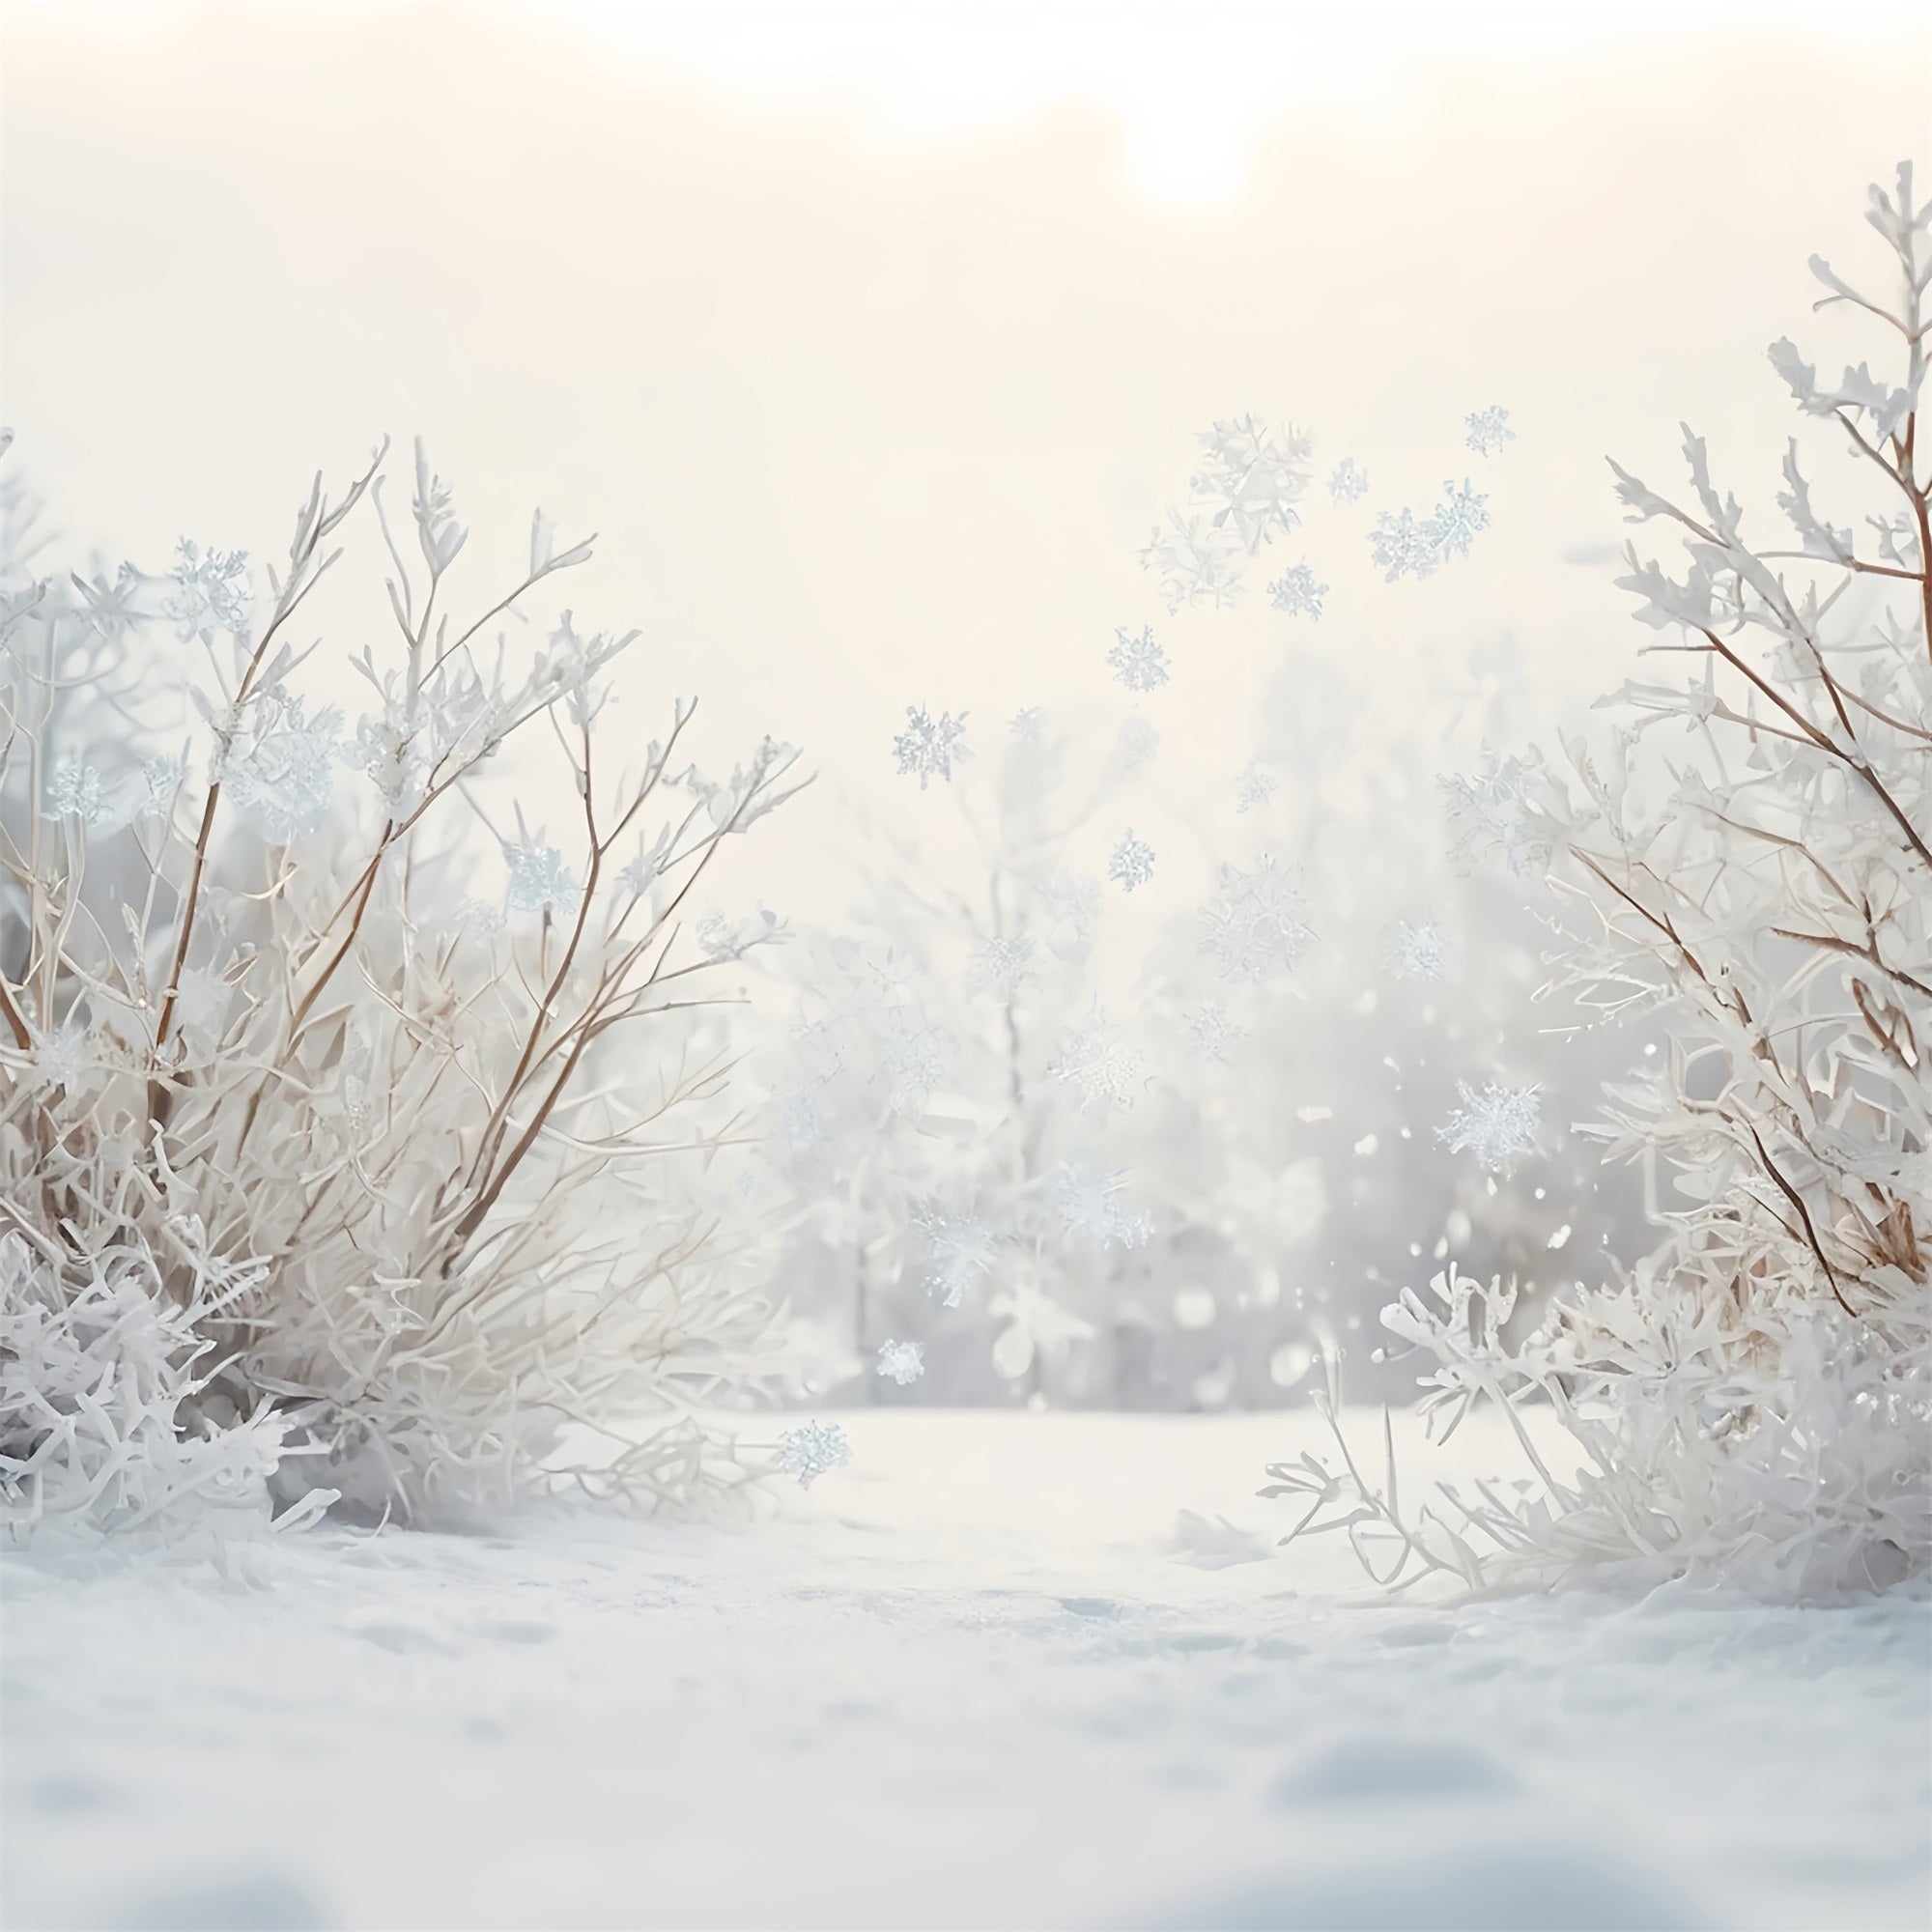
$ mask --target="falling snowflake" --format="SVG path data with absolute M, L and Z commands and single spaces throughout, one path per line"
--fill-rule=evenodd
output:
M 1160 734 L 1148 719 L 1134 714 L 1122 721 L 1118 737 L 1118 744 L 1123 764 L 1128 771 L 1140 770 L 1152 761 L 1159 749 Z
M 100 774 L 93 767 L 69 764 L 56 769 L 47 784 L 47 804 L 49 812 L 57 816 L 74 816 L 90 828 L 99 825 L 108 814 Z
M 1103 1175 L 1088 1160 L 1064 1162 L 1054 1175 L 1055 1199 L 1063 1224 L 1069 1234 L 1094 1236 L 1098 1240 L 1130 1248 L 1145 1245 L 1153 1233 L 1149 1217 L 1124 1206 L 1118 1198 L 1127 1177 L 1124 1171 Z
M 1293 970 L 1314 934 L 1306 920 L 1306 903 L 1294 878 L 1277 868 L 1272 859 L 1264 855 L 1251 873 L 1226 863 L 1219 869 L 1217 890 L 1198 909 L 1207 930 L 1198 950 L 1214 956 L 1219 973 L 1228 980 L 1259 983 Z
M 574 917 L 582 901 L 582 890 L 555 848 L 539 835 L 535 840 L 504 845 L 503 856 L 510 874 L 504 901 L 515 912 L 540 912 L 555 920 Z
M 1186 1016 L 1184 1026 L 1196 1052 L 1204 1058 L 1224 1064 L 1229 1062 L 1232 1048 L 1246 1037 L 1243 1029 L 1231 1019 L 1219 1001 L 1209 1001 Z
M 1446 1124 L 1437 1129 L 1437 1139 L 1453 1151 L 1471 1151 L 1487 1171 L 1506 1175 L 1517 1158 L 1536 1151 L 1540 1124 L 1539 1087 L 1516 1089 L 1492 1080 L 1479 1093 L 1465 1083 L 1458 1082 L 1459 1106 L 1452 1110 Z
M 1056 1059 L 1050 1070 L 1055 1080 L 1079 1089 L 1078 1109 L 1084 1114 L 1095 1108 L 1131 1108 L 1146 1075 L 1145 1064 L 1139 1054 L 1123 1040 L 1097 1003 L 1083 1026 L 1063 1029 L 1059 1035 Z
M 1323 611 L 1323 600 L 1329 585 L 1317 581 L 1309 564 L 1302 562 L 1290 566 L 1285 575 L 1268 585 L 1274 609 L 1293 616 L 1306 616 L 1319 622 Z
M 1294 507 L 1308 485 L 1312 443 L 1290 424 L 1280 441 L 1257 417 L 1250 415 L 1215 423 L 1199 438 L 1207 452 L 1203 469 L 1191 478 L 1192 504 L 1211 511 L 1213 526 L 1232 530 L 1248 554 L 1297 526 L 1301 519 Z
M 1516 434 L 1508 425 L 1509 411 L 1498 406 L 1492 406 L 1481 411 L 1469 413 L 1465 418 L 1467 429 L 1466 445 L 1475 452 L 1486 457 L 1494 454 L 1515 439 Z
M 1146 627 L 1137 639 L 1125 628 L 1116 629 L 1117 643 L 1107 651 L 1107 660 L 1117 681 L 1130 692 L 1147 693 L 1170 681 L 1166 650 L 1154 639 L 1151 627 Z
M 1245 553 L 1237 535 L 1201 516 L 1185 517 L 1177 509 L 1169 508 L 1167 529 L 1156 526 L 1139 555 L 1144 568 L 1157 572 L 1161 580 L 1161 593 L 1170 612 L 1188 607 L 1229 608 L 1239 602 L 1244 587 L 1239 581 Z
M 1344 457 L 1328 477 L 1327 487 L 1332 502 L 1337 505 L 1352 505 L 1366 494 L 1370 481 L 1368 472 L 1358 467 L 1351 457 Z
M 953 1214 L 929 1202 L 917 1205 L 912 1211 L 912 1222 L 925 1237 L 931 1254 L 923 1284 L 926 1293 L 939 1294 L 944 1307 L 959 1307 L 965 1292 L 991 1266 L 998 1239 L 997 1230 L 982 1217 L 973 1214 Z
M 809 1086 L 783 1097 L 780 1111 L 780 1134 L 793 1150 L 807 1150 L 826 1145 L 830 1138 L 830 1132 L 816 1089 Z
M 1152 877 L 1154 855 L 1152 848 L 1137 838 L 1130 826 L 1111 856 L 1107 875 L 1130 893 Z
M 1009 733 L 1021 742 L 1037 744 L 1040 740 L 1044 718 L 1043 709 L 1037 706 L 1026 706 L 1016 711 L 1009 722 Z
M 904 1027 L 888 1037 L 882 1061 L 889 1079 L 889 1105 L 898 1114 L 922 1114 L 942 1076 L 941 1036 L 931 1025 L 920 1024 Z
M 245 552 L 222 553 L 212 549 L 204 554 L 191 539 L 181 538 L 171 578 L 175 586 L 163 603 L 163 613 L 175 623 L 180 640 L 211 640 L 217 629 L 245 639 L 252 599 Z
M 1240 814 L 1266 808 L 1271 802 L 1279 785 L 1279 778 L 1256 762 L 1251 762 L 1236 779 L 1236 811 Z
M 1486 495 L 1475 492 L 1466 478 L 1460 492 L 1452 480 L 1445 480 L 1446 499 L 1437 505 L 1427 526 L 1435 546 L 1444 557 L 1468 554 L 1474 535 L 1488 527 L 1490 523 Z
M 795 1477 L 802 1488 L 808 1489 L 815 1478 L 851 1462 L 851 1447 L 840 1426 L 812 1421 L 784 1435 L 780 1443 L 776 1463 L 780 1469 Z
M 1542 771 L 1533 754 L 1528 761 L 1514 755 L 1501 762 L 1486 748 L 1482 770 L 1474 775 L 1447 775 L 1437 781 L 1445 793 L 1452 835 L 1452 857 L 1464 871 L 1492 853 L 1499 857 L 1513 876 L 1544 866 L 1550 856 L 1550 842 L 1541 830 L 1530 793 Z
M 1432 981 L 1441 979 L 1446 962 L 1446 947 L 1442 934 L 1430 923 L 1414 925 L 1399 920 L 1391 932 L 1386 954 L 1388 968 L 1397 978 Z
M 920 1378 L 924 1371 L 923 1349 L 919 1343 L 887 1339 L 878 1350 L 875 1373 L 903 1387 Z
M 333 772 L 339 757 L 340 713 L 330 708 L 309 720 L 301 696 L 266 698 L 244 734 L 237 736 L 218 773 L 228 796 L 254 818 L 263 837 L 275 845 L 319 829 L 327 817 L 332 795 Z
M 917 775 L 923 792 L 934 777 L 950 782 L 954 760 L 963 761 L 973 755 L 963 742 L 966 713 L 955 719 L 946 711 L 935 721 L 923 707 L 907 706 L 908 728 L 894 738 L 899 775 Z
M 1384 572 L 1384 582 L 1395 582 L 1407 574 L 1422 580 L 1434 574 L 1443 560 L 1431 523 L 1417 523 L 1411 510 L 1406 507 L 1398 514 L 1380 512 L 1376 529 L 1368 536 L 1375 566 Z
M 1005 999 L 1012 999 L 1026 986 L 1038 980 L 1040 975 L 1034 963 L 1035 946 L 1030 934 L 1022 931 L 1009 935 L 989 937 L 976 949 L 968 964 L 968 986 L 973 992 L 991 993 Z

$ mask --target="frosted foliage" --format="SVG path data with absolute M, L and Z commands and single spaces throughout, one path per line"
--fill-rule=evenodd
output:
M 1107 661 L 1117 682 L 1134 693 L 1150 692 L 1168 682 L 1170 676 L 1166 651 L 1154 639 L 1151 628 L 1145 628 L 1138 637 L 1125 629 L 1117 630 L 1117 642 L 1107 651 Z
M 1515 1088 L 1492 1080 L 1479 1089 L 1458 1082 L 1459 1103 L 1436 1135 L 1452 1151 L 1472 1153 L 1483 1168 L 1492 1173 L 1507 1173 L 1518 1159 L 1534 1151 L 1538 1144 L 1541 1105 L 1537 1087 Z
M 1146 883 L 1153 876 L 1154 851 L 1129 828 L 1114 850 L 1109 860 L 1108 876 L 1129 893 Z
M 797 1480 L 801 1488 L 809 1489 L 816 1478 L 851 1463 L 851 1448 L 840 1426 L 810 1421 L 787 1433 L 781 1439 L 775 1460 L 777 1467 Z
M 340 495 L 311 490 L 264 609 L 251 609 L 244 558 L 184 545 L 173 575 L 22 578 L 18 555 L 0 556 L 0 677 L 18 759 L 0 779 L 14 878 L 4 914 L 29 976 L 0 972 L 0 1195 L 13 1216 L 0 1249 L 0 1520 L 19 1530 L 58 1519 L 117 1527 L 305 1521 L 325 1508 L 372 1520 L 452 1521 L 563 1484 L 644 1509 L 730 1494 L 755 1474 L 696 1408 L 766 1385 L 779 1360 L 761 1283 L 765 1228 L 749 1208 L 718 1242 L 734 1110 L 679 901 L 719 842 L 782 800 L 791 754 L 771 742 L 716 785 L 671 765 L 694 708 L 678 702 L 664 742 L 630 747 L 618 780 L 599 756 L 600 671 L 630 639 L 579 634 L 566 611 L 520 652 L 471 639 L 587 555 L 535 519 L 528 560 L 495 585 L 463 582 L 451 492 L 419 453 L 405 519 L 382 506 L 384 452 Z M 391 622 L 347 663 L 377 696 L 353 740 L 295 682 L 315 652 L 311 591 L 335 569 L 372 569 Z M 571 858 L 526 834 L 493 753 L 535 724 L 588 828 Z M 89 757 L 53 765 L 57 837 L 27 833 L 37 806 L 14 778 L 54 747 L 88 746 Z M 539 934 L 476 903 L 468 887 L 493 870 L 493 847 L 506 859 L 510 905 L 573 917 Z M 641 898 L 617 874 L 640 837 L 651 861 Z M 587 1461 L 565 1435 L 585 1426 L 599 1440 Z
M 1187 506 L 1171 506 L 1141 554 L 1143 565 L 1160 576 L 1162 594 L 1171 611 L 1199 606 L 1217 608 L 1237 603 L 1242 593 L 1241 573 L 1246 559 L 1301 524 L 1297 505 L 1310 480 L 1311 444 L 1291 425 L 1279 438 L 1253 415 L 1217 422 L 1199 437 L 1205 455 L 1191 480 Z
M 963 741 L 966 713 L 955 719 L 946 711 L 935 721 L 923 707 L 907 706 L 907 729 L 895 737 L 894 746 L 899 775 L 917 776 L 923 791 L 933 778 L 951 781 L 954 763 L 972 756 Z
M 1548 777 L 1536 753 L 1500 759 L 1488 750 L 1476 774 L 1444 776 L 1440 781 L 1452 834 L 1452 851 L 1459 865 L 1467 869 L 1486 860 L 1496 860 L 1513 875 L 1541 870 L 1549 863 L 1552 846 L 1548 820 L 1538 805 L 1548 793 Z
M 1498 1486 L 1406 1510 L 1347 1453 L 1339 1471 L 1311 1457 L 1270 1472 L 1311 1526 L 1342 1525 L 1384 1577 L 1439 1569 L 1474 1583 L 1611 1574 L 1642 1584 L 1678 1577 L 1780 1599 L 1825 1599 L 1887 1588 L 1932 1564 L 1932 1162 L 1931 1037 L 1932 876 L 1932 642 L 1924 534 L 1932 505 L 1911 459 L 1924 385 L 1931 220 L 1902 164 L 1893 192 L 1873 188 L 1867 219 L 1884 243 L 1889 285 L 1863 289 L 1813 257 L 1826 302 L 1890 325 L 1891 368 L 1824 378 L 1786 341 L 1770 354 L 1802 416 L 1830 424 L 1823 450 L 1853 448 L 1833 486 L 1873 508 L 1855 546 L 1855 517 L 1813 502 L 1799 440 L 1786 454 L 1779 501 L 1801 548 L 1761 551 L 1743 534 L 1743 505 L 1714 481 L 1703 440 L 1686 430 L 1687 505 L 1616 469 L 1631 523 L 1662 525 L 1681 547 L 1667 561 L 1628 550 L 1621 582 L 1656 641 L 1656 669 L 1616 694 L 1621 723 L 1605 740 L 1567 742 L 1568 781 L 1534 767 L 1496 767 L 1452 793 L 1478 844 L 1545 858 L 1566 939 L 1560 988 L 1606 1014 L 1651 1012 L 1670 1029 L 1670 1049 L 1605 1092 L 1603 1116 L 1586 1129 L 1615 1158 L 1655 1168 L 1663 1236 L 1656 1249 L 1599 1288 L 1577 1283 L 1523 1327 L 1516 1282 L 1447 1269 L 1384 1312 L 1386 1328 L 1434 1362 L 1424 1405 L 1443 1435 L 1476 1403 L 1495 1404 L 1518 1433 L 1532 1479 L 1517 1496 Z M 1465 1094 L 1455 1135 L 1478 1156 L 1503 1156 L 1533 1130 L 1514 1089 Z M 1578 1451 L 1577 1472 L 1541 1456 L 1517 1412 L 1543 1404 Z
M 1221 976 L 1231 980 L 1260 983 L 1292 972 L 1314 935 L 1306 921 L 1306 903 L 1295 879 L 1264 855 L 1251 871 L 1224 864 L 1219 869 L 1216 891 L 1201 906 L 1199 916 L 1205 929 L 1199 951 L 1212 957 Z
M 1507 443 L 1515 440 L 1516 432 L 1508 426 L 1509 412 L 1499 406 L 1491 406 L 1483 410 L 1469 413 L 1465 418 L 1466 431 L 1465 441 L 1468 448 L 1485 457 L 1498 453 Z
M 924 1373 L 923 1350 L 918 1342 L 889 1339 L 880 1346 L 875 1362 L 875 1372 L 881 1378 L 903 1387 L 919 1379 Z

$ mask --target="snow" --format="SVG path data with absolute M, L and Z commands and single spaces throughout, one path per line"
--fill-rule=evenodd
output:
M 1704 1595 L 1391 1602 L 1365 1584 L 1335 1538 L 1275 1551 L 1290 1517 L 1254 1496 L 1264 1463 L 1320 1445 L 1309 1412 L 1210 1417 L 873 1409 L 837 1412 L 854 1459 L 742 1527 L 643 1524 L 575 1511 L 526 1516 L 487 1536 L 321 1531 L 249 1548 L 228 1577 L 206 1556 L 46 1543 L 4 1560 L 4 1919 L 21 1927 L 1083 1925 L 1348 1927 L 1922 1926 L 1932 1873 L 1932 1608 L 1923 1592 L 1836 1608 L 1768 1609 Z M 1433 1464 L 1405 1432 L 1410 1482 L 1436 1468 L 1512 1470 L 1501 1439 L 1471 1425 Z

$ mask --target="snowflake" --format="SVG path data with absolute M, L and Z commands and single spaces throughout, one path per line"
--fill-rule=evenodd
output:
M 1252 810 L 1264 809 L 1270 804 L 1279 784 L 1278 777 L 1252 761 L 1236 779 L 1236 810 L 1242 815 Z
M 1043 710 L 1037 706 L 1027 706 L 1017 710 L 1009 722 L 1009 731 L 1014 738 L 1026 743 L 1039 743 L 1044 718 Z
M 1151 763 L 1158 752 L 1160 737 L 1158 730 L 1144 717 L 1133 715 L 1122 721 L 1118 737 L 1118 745 L 1125 768 L 1129 771 L 1136 771 Z
M 561 855 L 539 835 L 535 841 L 504 845 L 503 854 L 509 874 L 505 902 L 513 912 L 543 912 L 547 917 L 569 918 L 576 914 L 582 900 L 582 890 L 563 862 Z
M 142 779 L 148 794 L 147 810 L 157 810 L 165 807 L 186 780 L 188 768 L 185 758 L 179 754 L 162 754 L 144 760 L 142 767 Z
M 252 599 L 245 552 L 221 553 L 212 549 L 204 554 L 195 543 L 185 537 L 178 542 L 176 561 L 171 576 L 175 587 L 163 604 L 163 613 L 175 623 L 180 640 L 210 640 L 217 629 L 245 639 Z
M 1293 877 L 1279 870 L 1270 857 L 1264 856 L 1251 873 L 1226 863 L 1220 867 L 1217 890 L 1199 909 L 1207 930 L 1198 950 L 1214 955 L 1220 975 L 1233 980 L 1260 982 L 1293 970 L 1313 934 L 1306 921 L 1306 903 Z
M 1130 893 L 1152 878 L 1154 852 L 1146 842 L 1138 838 L 1130 826 L 1111 856 L 1107 875 Z
M 1306 616 L 1318 621 L 1322 615 L 1324 596 L 1330 586 L 1316 581 L 1312 567 L 1304 561 L 1291 566 L 1283 577 L 1269 584 L 1273 608 L 1292 616 Z
M 93 1064 L 91 1035 L 77 1020 L 71 1017 L 57 1030 L 41 1036 L 31 1049 L 31 1066 L 36 1083 L 47 1088 L 64 1087 L 71 1095 L 76 1091 L 84 1074 Z
M 1150 692 L 1170 681 L 1166 650 L 1154 639 L 1151 627 L 1146 627 L 1137 639 L 1123 627 L 1116 629 L 1117 643 L 1107 651 L 1107 662 L 1112 668 L 1117 682 L 1128 690 L 1138 693 Z
M 1548 862 L 1550 843 L 1539 830 L 1529 791 L 1541 771 L 1533 753 L 1528 762 L 1514 755 L 1499 763 L 1492 752 L 1485 750 L 1483 769 L 1474 776 L 1451 775 L 1437 781 L 1445 793 L 1452 834 L 1452 857 L 1465 871 L 1492 852 L 1499 856 L 1513 876 Z
M 1485 457 L 1494 454 L 1515 439 L 1516 433 L 1507 426 L 1509 412 L 1498 406 L 1492 406 L 1484 410 L 1470 413 L 1464 418 L 1467 428 L 1466 446 Z
M 1389 969 L 1396 977 L 1408 980 L 1435 980 L 1441 979 L 1446 961 L 1446 947 L 1442 934 L 1430 923 L 1414 925 L 1399 920 L 1390 936 L 1386 956 Z
M 1105 1176 L 1086 1160 L 1064 1162 L 1054 1175 L 1054 1192 L 1063 1224 L 1069 1234 L 1088 1234 L 1099 1240 L 1131 1248 L 1145 1245 L 1152 1234 L 1149 1217 L 1122 1205 L 1117 1197 L 1127 1177 L 1123 1171 Z
M 1038 981 L 1039 974 L 1034 963 L 1035 947 L 1031 936 L 1023 930 L 1010 935 L 989 937 L 975 950 L 968 966 L 969 991 L 993 994 L 1009 1001 L 1026 986 Z
M 1379 512 L 1377 528 L 1368 535 L 1375 566 L 1384 572 L 1384 582 L 1395 582 L 1407 574 L 1423 580 L 1437 570 L 1443 557 L 1431 524 L 1418 524 L 1408 507 L 1396 514 Z
M 780 1442 L 776 1464 L 781 1470 L 795 1477 L 802 1488 L 809 1489 L 814 1478 L 850 1463 L 850 1445 L 840 1426 L 834 1424 L 828 1425 L 810 1421 L 785 1435 Z
M 86 827 L 98 826 L 108 814 L 100 775 L 95 767 L 68 764 L 53 772 L 47 787 L 48 811 L 57 816 L 76 816 Z
M 1186 518 L 1177 509 L 1169 508 L 1167 531 L 1156 526 L 1140 554 L 1143 567 L 1160 574 L 1162 595 L 1170 611 L 1204 605 L 1217 609 L 1238 603 L 1243 590 L 1239 581 L 1243 557 L 1240 540 L 1231 529 L 1218 527 L 1201 516 Z
M 1427 526 L 1435 544 L 1443 556 L 1468 554 L 1474 535 L 1490 526 L 1486 495 L 1475 492 L 1466 478 L 1459 492 L 1451 479 L 1445 481 L 1446 499 L 1437 505 Z
M 889 1103 L 896 1114 L 922 1114 L 942 1076 L 941 1037 L 936 1027 L 921 1024 L 895 1033 L 888 1040 L 882 1061 L 891 1082 Z
M 965 1291 L 991 1265 L 999 1236 L 992 1224 L 977 1214 L 951 1214 L 929 1202 L 915 1206 L 911 1219 L 926 1238 L 932 1254 L 923 1286 L 928 1293 L 937 1293 L 946 1307 L 959 1307 Z
M 1327 487 L 1332 502 L 1337 505 L 1351 505 L 1362 497 L 1368 490 L 1370 479 L 1367 471 L 1359 468 L 1351 457 L 1344 457 L 1328 477 Z
M 1458 1091 L 1461 1105 L 1453 1109 L 1445 1125 L 1437 1129 L 1437 1139 L 1453 1151 L 1471 1151 L 1486 1170 L 1506 1175 L 1517 1158 L 1536 1151 L 1540 1122 L 1539 1087 L 1516 1089 L 1492 1080 L 1479 1093 L 1459 1080 Z
M 176 988 L 176 1009 L 182 1024 L 198 1029 L 217 1027 L 224 1016 L 230 1002 L 231 988 L 224 973 L 212 966 L 187 967 L 181 975 Z
M 908 728 L 894 738 L 899 775 L 918 775 L 922 792 L 933 777 L 950 781 L 954 760 L 964 761 L 973 755 L 963 742 L 966 713 L 955 719 L 947 711 L 934 721 L 923 707 L 907 706 Z
M 1085 1025 L 1060 1031 L 1056 1060 L 1050 1070 L 1055 1080 L 1078 1088 L 1078 1109 L 1084 1114 L 1096 1107 L 1131 1108 L 1145 1076 L 1145 1064 L 1135 1049 L 1124 1043 L 1097 1003 Z
M 922 1378 L 924 1371 L 922 1345 L 916 1342 L 904 1342 L 887 1339 L 878 1350 L 875 1372 L 881 1377 L 903 1387 Z
M 246 740 L 238 737 L 218 776 L 236 804 L 254 814 L 263 837 L 274 845 L 317 830 L 326 819 L 332 795 L 333 770 L 339 755 L 338 732 L 341 715 L 332 708 L 307 720 L 301 696 L 267 700 Z
M 815 1090 L 808 1086 L 783 1098 L 780 1114 L 780 1133 L 787 1144 L 796 1151 L 825 1146 L 831 1135 Z
M 1198 438 L 1208 452 L 1204 469 L 1190 480 L 1193 504 L 1212 511 L 1213 526 L 1231 529 L 1250 555 L 1301 522 L 1294 507 L 1309 482 L 1310 441 L 1290 426 L 1280 443 L 1258 418 L 1249 415 L 1216 423 Z
M 1185 1021 L 1185 1029 L 1196 1052 L 1204 1058 L 1225 1064 L 1230 1061 L 1230 1049 L 1245 1037 L 1245 1030 L 1231 1019 L 1219 1001 L 1209 1001 L 1189 1014 Z

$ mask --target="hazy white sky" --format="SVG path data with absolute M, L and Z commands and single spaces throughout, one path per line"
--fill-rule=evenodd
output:
M 1671 477 L 1680 418 L 1708 431 L 1719 468 L 1768 507 L 1787 420 L 1762 350 L 1778 333 L 1834 339 L 1809 313 L 1808 253 L 1864 270 L 1863 187 L 1925 143 L 1929 38 L 1922 7 L 1861 5 L 1844 26 L 1798 5 L 989 7 L 275 5 L 10 5 L 0 16 L 0 388 L 22 460 L 72 532 L 156 563 L 181 532 L 271 555 L 313 468 L 343 475 L 380 433 L 424 434 L 477 528 L 468 554 L 479 599 L 516 563 L 532 503 L 604 534 L 602 560 L 571 590 L 582 620 L 648 634 L 625 696 L 641 733 L 676 690 L 703 692 L 715 755 L 766 728 L 803 743 L 845 789 L 896 803 L 889 745 L 908 701 L 970 710 L 984 746 L 1017 706 L 1107 696 L 1102 657 L 1116 626 L 1152 623 L 1176 658 L 1161 767 L 1179 785 L 1243 765 L 1255 702 L 1296 643 L 1374 668 L 1393 702 L 1425 710 L 1473 642 L 1514 636 L 1541 669 L 1552 714 L 1621 679 L 1635 639 L 1605 571 L 1565 560 L 1623 537 L 1602 456 Z M 1319 632 L 1250 605 L 1167 620 L 1134 554 L 1187 476 L 1197 429 L 1245 410 L 1312 429 L 1321 465 L 1352 453 L 1377 486 L 1353 520 L 1316 513 L 1299 549 L 1334 587 Z M 1434 497 L 1480 469 L 1495 521 L 1468 563 L 1422 584 L 1381 585 L 1366 566 L 1367 513 Z M 1492 402 L 1511 408 L 1520 439 L 1485 469 L 1462 445 L 1462 416 Z M 783 865 L 828 835 L 831 785 L 769 845 Z

